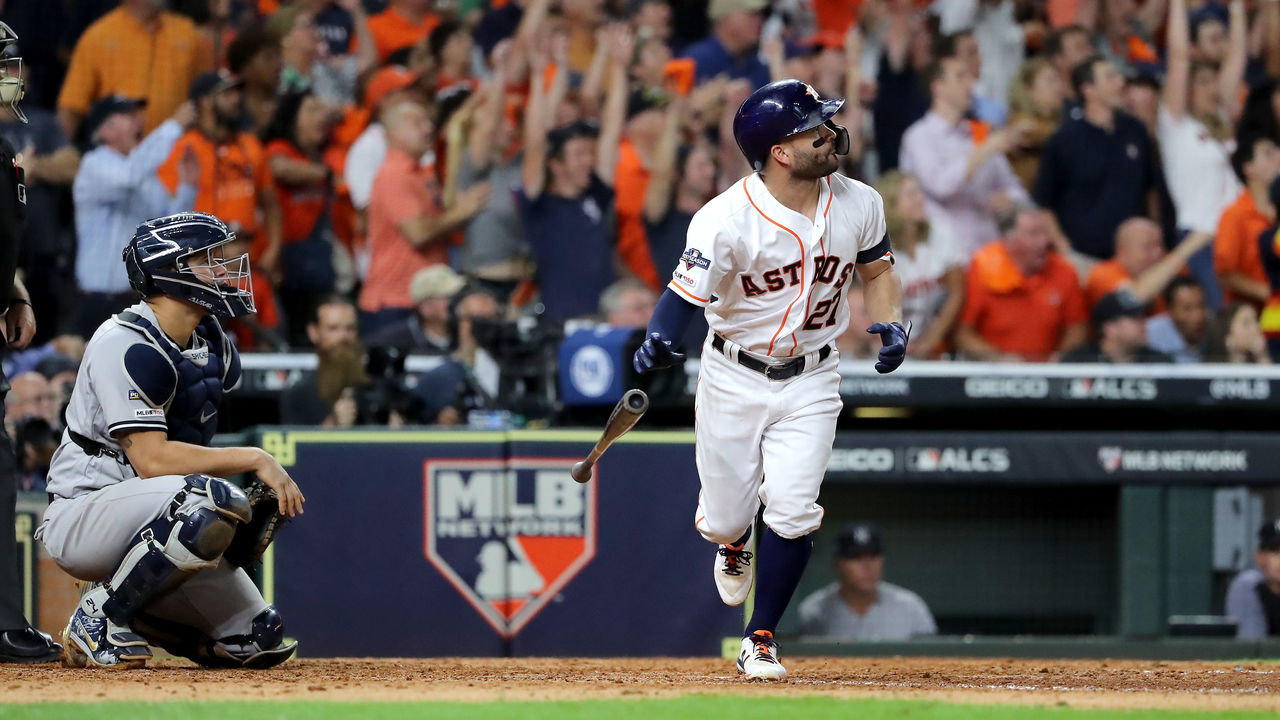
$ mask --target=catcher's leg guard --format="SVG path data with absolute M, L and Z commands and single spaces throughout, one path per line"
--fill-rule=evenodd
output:
M 154 600 L 175 588 L 199 571 L 217 566 L 219 559 L 231 542 L 237 525 L 250 519 L 249 501 L 241 490 L 224 480 L 204 475 L 188 475 L 186 487 L 176 495 L 167 513 L 142 530 L 107 584 L 110 597 L 103 605 L 104 613 L 118 624 L 127 625 L 132 617 Z
M 282 618 L 273 605 L 269 605 L 252 620 L 250 634 L 229 636 L 216 640 L 210 638 L 199 630 L 145 613 L 135 616 L 134 625 L 136 631 L 150 642 L 173 654 L 190 659 L 205 667 L 265 669 L 284 663 L 296 652 L 297 642 L 285 642 Z

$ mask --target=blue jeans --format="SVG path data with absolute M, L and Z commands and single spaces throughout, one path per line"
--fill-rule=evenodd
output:
M 1222 306 L 1223 292 L 1219 284 L 1214 267 L 1213 254 L 1213 248 L 1212 244 L 1201 249 L 1190 257 L 1187 264 L 1192 274 L 1200 285 L 1205 294 L 1207 306 L 1210 314 Z M 1180 242 L 1189 235 L 1190 231 L 1186 230 L 1179 230 L 1178 237 Z
M 381 330 L 394 324 L 406 321 L 414 312 L 414 308 L 389 308 L 372 312 L 360 311 L 360 336 L 362 340 L 366 340 L 375 335 Z

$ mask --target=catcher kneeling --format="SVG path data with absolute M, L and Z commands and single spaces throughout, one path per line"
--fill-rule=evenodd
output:
M 145 299 L 101 324 L 88 344 L 66 413 L 67 427 L 48 471 L 49 506 L 37 535 L 62 569 L 88 583 L 63 635 L 63 663 L 69 666 L 142 667 L 151 656 L 150 644 L 208 667 L 272 667 L 289 659 L 297 643 L 286 643 L 280 613 L 266 603 L 243 569 L 257 560 L 284 519 L 302 511 L 303 495 L 284 469 L 266 451 L 249 447 L 210 448 L 222 395 L 236 385 L 242 372 L 238 352 L 217 321 L 255 312 L 247 254 L 227 257 L 235 236 L 218 218 L 202 213 L 180 213 L 141 224 L 123 254 L 129 282 Z M 221 478 L 251 472 L 258 478 L 246 491 Z

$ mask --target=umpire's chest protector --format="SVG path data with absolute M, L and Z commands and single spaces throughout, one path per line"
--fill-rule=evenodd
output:
M 123 312 L 116 316 L 116 322 L 141 334 L 145 341 L 132 346 L 125 352 L 124 365 L 133 385 L 150 406 L 164 410 L 169 439 L 208 447 L 217 428 L 217 413 L 224 393 L 236 384 L 240 375 L 240 361 L 236 349 L 214 318 L 206 317 L 194 331 L 200 340 L 193 349 L 181 350 L 149 320 L 133 312 Z

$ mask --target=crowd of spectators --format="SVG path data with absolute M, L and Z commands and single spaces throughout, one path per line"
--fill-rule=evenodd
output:
M 910 351 L 919 359 L 1269 362 L 1280 341 L 1280 261 L 1276 214 L 1280 182 L 1280 0 L 689 0 L 75 0 L 55 3 L 2 3 L 0 14 L 21 36 L 30 123 L 0 117 L 0 133 L 19 151 L 29 190 L 29 223 L 21 264 L 38 318 L 37 353 L 54 354 L 135 300 L 118 258 L 141 220 L 190 208 L 225 220 L 252 261 L 257 316 L 232 324 L 243 351 L 316 350 L 322 369 L 285 408 L 298 422 L 355 423 L 352 397 L 371 380 L 370 354 L 429 353 L 446 358 L 431 386 L 414 392 L 415 422 L 457 422 L 461 395 L 480 403 L 502 392 L 492 376 L 494 325 L 521 320 L 559 327 L 584 320 L 642 328 L 683 248 L 690 218 L 707 200 L 750 171 L 732 139 L 732 115 L 749 92 L 772 79 L 800 77 L 824 95 L 849 98 L 839 118 L 853 138 L 841 171 L 880 189 L 915 331 Z M 853 323 L 839 345 L 847 358 L 869 356 L 857 292 L 849 294 Z M 696 354 L 700 327 L 685 342 Z

